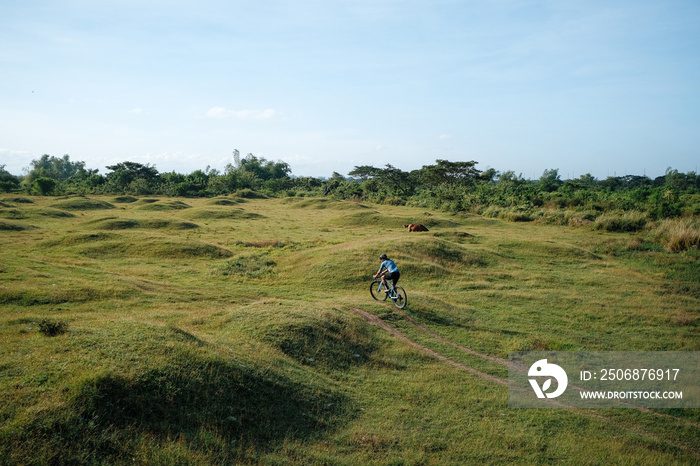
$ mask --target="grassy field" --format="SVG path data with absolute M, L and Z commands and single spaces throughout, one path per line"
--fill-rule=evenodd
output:
M 0 464 L 459 464 L 463 463 L 696 464 L 700 461 L 700 410 L 639 410 L 509 409 L 507 405 L 507 369 L 498 361 L 516 350 L 647 350 L 700 351 L 700 255 L 696 249 L 675 255 L 649 239 L 646 233 L 611 233 L 601 230 L 512 222 L 476 216 L 455 216 L 403 206 L 381 206 L 314 198 L 260 199 L 187 199 L 115 197 L 23 197 L 0 196 Z M 368 287 L 382 251 L 398 263 L 410 305 L 403 311 L 371 299 Z M 406 233 L 405 223 L 423 223 L 430 232 Z M 371 314 L 395 333 L 367 321 Z

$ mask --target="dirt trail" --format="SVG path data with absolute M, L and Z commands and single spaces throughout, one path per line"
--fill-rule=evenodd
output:
M 478 376 L 502 385 L 507 386 L 508 382 L 505 380 L 479 371 L 466 365 L 455 361 L 445 356 L 410 339 L 398 330 L 394 328 L 378 317 L 361 309 L 353 308 L 352 312 L 359 315 L 365 320 L 370 323 L 380 327 L 412 346 L 417 348 L 429 354 L 442 361 L 454 366 L 472 373 Z
M 357 308 L 352 308 L 351 311 L 361 317 L 369 323 L 378 326 L 410 345 L 440 360 L 460 369 L 464 370 L 503 386 L 508 386 L 508 381 L 477 370 L 471 367 L 453 360 L 431 349 L 412 340 L 380 318 L 373 314 Z M 636 428 L 621 424 L 591 410 L 585 410 L 551 400 L 548 401 L 565 408 L 569 408 L 583 415 L 592 417 L 613 425 L 623 430 L 637 434 L 675 447 L 700 457 L 700 450 L 670 441 Z M 507 360 L 483 354 L 448 340 L 436 334 L 401 311 L 402 316 L 415 327 L 440 341 L 446 343 L 463 351 L 502 365 L 509 365 Z M 700 428 L 700 424 L 689 420 L 644 408 L 634 407 L 640 411 L 683 423 Z

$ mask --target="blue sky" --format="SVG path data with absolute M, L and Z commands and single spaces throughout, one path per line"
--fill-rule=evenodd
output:
M 0 165 L 16 175 L 42 154 L 65 155 L 105 174 L 105 166 L 127 160 L 155 165 L 159 171 L 186 173 L 209 166 L 222 171 L 232 160 L 232 150 L 289 163 L 295 176 L 329 176 L 335 171 L 345 175 L 357 165 L 393 165 L 407 171 L 444 159 L 455 161 L 477 160 L 479 169 L 509 170 L 537 179 L 545 169 L 557 168 L 563 179 L 590 173 L 599 178 L 628 174 L 663 175 L 668 166 L 684 172 L 699 170 L 700 156 L 700 1 L 692 0 L 529 1 L 525 0 L 442 1 L 420 0 L 280 0 L 276 1 L 92 0 L 21 1 L 5 0 L 0 5 Z

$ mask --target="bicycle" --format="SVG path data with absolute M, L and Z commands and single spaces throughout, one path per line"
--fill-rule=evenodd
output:
M 390 280 L 387 280 L 388 286 L 388 292 L 385 291 L 383 283 L 380 279 L 376 279 L 371 282 L 370 288 L 370 292 L 373 298 L 377 301 L 384 301 L 388 298 L 391 298 L 393 302 L 399 309 L 403 309 L 407 304 L 407 296 L 405 291 L 401 286 L 394 287 Z

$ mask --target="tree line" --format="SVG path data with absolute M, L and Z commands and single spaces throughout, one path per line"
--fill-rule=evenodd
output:
M 652 219 L 700 215 L 700 176 L 694 172 L 684 173 L 669 168 L 665 175 L 652 179 L 645 176 L 630 175 L 609 177 L 599 180 L 588 174 L 572 179 L 562 180 L 558 169 L 546 169 L 538 180 L 526 179 L 512 171 L 500 172 L 494 169 L 478 170 L 476 161 L 458 161 L 438 160 L 417 170 L 406 171 L 388 164 L 383 167 L 357 166 L 346 176 L 335 172 L 328 178 L 294 177 L 288 164 L 282 161 L 271 161 L 249 154 L 241 159 L 239 151 L 234 151 L 234 159 L 222 172 L 209 167 L 186 174 L 171 172 L 160 173 L 155 166 L 128 161 L 105 167 L 110 171 L 103 175 L 96 169 L 86 168 L 85 163 L 71 161 L 69 156 L 57 157 L 46 155 L 32 161 L 24 176 L 12 175 L 0 164 L 0 192 L 22 192 L 35 195 L 97 194 L 208 197 L 234 194 L 246 196 L 324 196 L 399 205 L 414 205 L 455 212 L 467 211 L 495 216 L 506 214 L 516 220 L 527 220 L 547 210 L 567 210 L 588 213 L 593 217 L 604 211 L 637 211 Z

